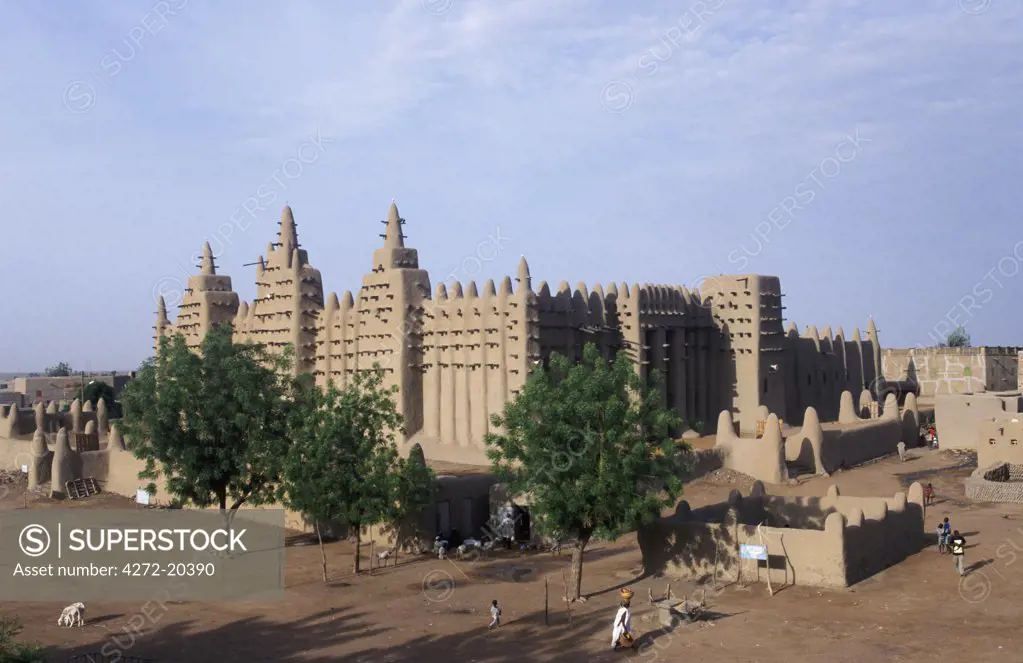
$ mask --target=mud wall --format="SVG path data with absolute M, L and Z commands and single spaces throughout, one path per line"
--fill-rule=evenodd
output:
M 1023 465 L 1023 417 L 1007 417 L 993 420 L 982 421 L 977 424 L 978 428 L 978 467 L 987 468 L 996 463 L 1007 463 L 1013 465 Z
M 1020 412 L 1020 398 L 1018 394 L 1003 395 L 987 393 L 940 395 L 935 397 L 934 414 L 940 447 L 948 449 L 962 449 L 979 451 L 982 441 L 979 426 L 981 422 L 996 419 L 1004 419 Z
M 744 498 L 734 490 L 727 503 L 694 511 L 683 501 L 679 505 L 674 516 L 661 519 L 641 529 L 638 536 L 646 572 L 702 581 L 712 574 L 716 564 L 730 580 L 770 579 L 775 586 L 793 584 L 826 587 L 846 587 L 898 562 L 920 549 L 924 542 L 925 511 L 922 486 L 915 482 L 906 493 L 899 493 L 891 498 L 865 498 L 840 496 L 837 486 L 831 486 L 823 498 L 787 498 L 768 496 L 763 493 L 763 484 L 755 484 L 752 497 Z M 742 544 L 767 545 L 767 562 L 740 559 L 739 549 Z M 761 518 L 771 525 L 758 527 L 749 521 Z
M 934 348 L 884 349 L 882 356 L 882 368 L 884 376 L 890 380 L 910 379 L 920 385 L 921 395 L 929 396 L 980 391 L 1006 391 L 1019 389 L 1020 361 L 1020 349 L 998 347 Z

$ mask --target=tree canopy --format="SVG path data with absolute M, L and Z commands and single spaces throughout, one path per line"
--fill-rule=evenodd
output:
M 90 401 L 95 408 L 98 404 L 98 401 L 102 398 L 106 403 L 107 407 L 110 408 L 114 405 L 115 395 L 114 388 L 102 381 L 94 381 L 89 383 L 84 387 L 83 394 L 83 401 Z
M 398 458 L 391 475 L 391 484 L 392 494 L 387 519 L 393 526 L 396 543 L 395 554 L 397 556 L 404 542 L 411 520 L 433 503 L 436 490 L 436 478 L 434 473 L 426 464 L 422 449 L 418 444 L 413 446 L 407 458 Z
M 47 368 L 45 371 L 46 377 L 64 377 L 71 376 L 73 372 L 71 366 L 66 362 L 60 362 L 55 365 Z
M 946 347 L 955 348 L 963 348 L 971 346 L 971 337 L 962 325 L 957 327 L 947 336 L 943 345 Z
M 393 395 L 397 387 L 383 388 L 383 372 L 376 363 L 372 370 L 357 372 L 345 388 L 340 389 L 332 384 L 325 389 L 310 386 L 300 397 L 301 405 L 293 410 L 292 427 L 294 441 L 288 453 L 279 496 L 292 508 L 304 514 L 316 523 L 344 521 L 356 538 L 355 573 L 359 572 L 361 527 L 381 523 L 393 509 L 394 495 L 392 480 L 399 455 L 393 436 L 401 429 L 402 419 L 396 408 Z
M 595 345 L 587 344 L 580 363 L 574 365 L 564 356 L 552 353 L 549 370 L 537 367 L 514 399 L 505 405 L 504 414 L 492 417 L 498 432 L 487 435 L 488 451 L 496 475 L 507 484 L 509 495 L 528 495 L 531 519 L 546 533 L 559 532 L 577 538 L 572 561 L 572 599 L 581 595 L 582 563 L 585 546 L 594 535 L 611 540 L 659 516 L 662 509 L 675 503 L 680 492 L 686 446 L 671 439 L 682 423 L 676 413 L 662 407 L 658 376 L 653 373 L 649 386 L 636 374 L 633 362 L 622 352 L 610 363 Z
M 43 645 L 16 642 L 15 638 L 20 634 L 22 627 L 15 617 L 2 617 L 0 621 L 0 663 L 44 663 L 48 660 Z
M 215 327 L 204 339 L 199 352 L 190 351 L 181 335 L 161 339 L 157 356 L 147 361 L 121 394 L 124 409 L 123 430 L 131 442 L 131 452 L 147 464 L 139 478 L 151 480 L 148 490 L 155 491 L 155 481 L 163 477 L 167 491 L 183 502 L 202 507 L 238 508 L 245 503 L 256 505 L 273 501 L 280 476 L 280 465 L 287 451 L 289 405 L 294 402 L 297 383 L 290 375 L 290 351 L 278 356 L 257 345 L 233 343 L 230 326 Z

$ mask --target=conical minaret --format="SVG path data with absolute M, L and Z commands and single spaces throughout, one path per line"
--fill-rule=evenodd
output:
M 383 221 L 386 230 L 380 235 L 383 239 L 383 245 L 373 253 L 373 269 L 377 271 L 402 268 L 413 269 L 419 269 L 417 250 L 405 247 L 405 239 L 403 228 L 405 221 L 400 215 L 396 203 L 392 201 L 388 211 L 387 219 Z
M 881 350 L 879 342 L 878 331 L 874 320 L 871 316 L 868 326 L 867 335 L 871 345 L 872 353 L 873 373 L 872 380 L 880 381 L 882 377 L 882 365 Z
M 203 248 L 203 255 L 201 265 L 201 275 L 216 275 L 216 269 L 213 254 L 209 242 L 205 241 Z
M 282 211 L 277 242 L 282 253 L 286 260 L 290 260 L 294 250 L 299 247 L 297 236 L 297 229 L 292 209 L 289 205 L 285 205 Z
M 422 386 L 423 340 L 423 312 L 431 290 L 428 272 L 419 268 L 417 249 L 406 246 L 403 228 L 405 221 L 401 216 L 396 203 L 392 201 L 383 224 L 382 242 L 374 252 L 371 270 L 363 276 L 362 290 L 350 315 L 354 317 L 360 340 L 355 346 L 355 365 L 367 368 L 376 362 L 385 370 L 385 387 L 397 386 L 399 391 L 396 398 L 398 410 L 404 418 L 402 438 L 403 443 L 423 428 Z
M 170 327 L 170 323 L 168 318 L 166 305 L 164 297 L 161 295 L 158 300 L 158 307 L 156 324 L 154 326 L 155 333 L 154 336 L 154 354 L 159 349 L 160 339 L 166 334 Z
M 209 242 L 204 242 L 199 273 L 189 277 L 174 325 L 165 324 L 164 336 L 171 331 L 184 335 L 186 343 L 190 348 L 198 348 L 209 330 L 218 325 L 232 323 L 238 311 L 239 301 L 238 295 L 233 292 L 230 276 L 217 274 L 214 257 Z M 158 313 L 158 326 L 167 318 L 164 303 L 160 302 L 161 309 Z M 157 337 L 157 348 L 160 341 Z
M 292 208 L 286 204 L 282 209 L 276 241 L 269 244 L 265 260 L 261 256 L 256 263 L 256 294 L 248 313 L 250 320 L 244 340 L 257 342 L 276 352 L 290 345 L 295 350 L 293 370 L 299 374 L 314 371 L 317 358 L 317 330 L 321 324 L 324 305 L 324 296 L 320 271 L 311 266 L 307 251 L 301 248 L 297 233 L 297 226 Z
M 404 220 L 400 217 L 396 203 L 392 201 L 389 209 L 384 236 L 384 247 L 389 249 L 400 248 L 404 248 L 404 236 L 402 227 Z
M 532 290 L 532 286 L 530 270 L 526 258 L 522 256 L 518 267 L 516 292 L 517 295 L 521 292 L 528 292 Z

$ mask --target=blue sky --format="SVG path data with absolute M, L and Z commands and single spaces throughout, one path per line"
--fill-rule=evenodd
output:
M 931 345 L 944 329 L 964 322 L 975 344 L 1023 345 L 1021 306 L 1023 127 L 1019 115 L 1023 81 L 1023 3 L 1006 0 L 718 0 L 628 3 L 617 0 L 430 0 L 319 2 L 109 1 L 4 4 L 0 12 L 0 55 L 6 63 L 0 93 L 0 186 L 5 195 L 0 276 L 5 292 L 0 327 L 0 370 L 38 370 L 64 359 L 79 369 L 132 368 L 150 354 L 155 292 L 174 304 L 206 238 L 243 299 L 254 296 L 254 262 L 273 238 L 283 202 L 293 206 L 300 238 L 329 291 L 357 290 L 393 197 L 407 221 L 407 237 L 434 280 L 501 278 L 526 254 L 537 282 L 647 282 L 691 285 L 717 272 L 779 275 L 790 322 L 852 329 L 876 318 L 883 346 Z

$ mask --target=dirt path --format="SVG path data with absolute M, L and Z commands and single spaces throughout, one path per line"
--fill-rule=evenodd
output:
M 100 648 L 119 633 L 123 654 L 159 660 L 226 663 L 260 661 L 473 662 L 660 660 L 762 662 L 946 661 L 951 647 L 975 660 L 1015 660 L 1022 645 L 1016 607 L 1023 585 L 1023 508 L 1003 505 L 971 505 L 964 500 L 961 479 L 970 472 L 940 452 L 914 450 L 908 463 L 890 459 L 826 477 L 809 478 L 798 485 L 768 488 L 773 494 L 820 495 L 834 482 L 845 495 L 893 495 L 911 480 L 932 481 L 939 501 L 927 514 L 928 530 L 947 514 L 968 539 L 967 564 L 981 564 L 960 584 L 951 559 L 930 548 L 846 591 L 787 588 L 770 598 L 764 587 L 726 588 L 708 598 L 714 618 L 661 633 L 646 602 L 647 589 L 662 593 L 665 579 L 635 580 L 641 561 L 633 535 L 612 544 L 596 544 L 587 554 L 583 583 L 590 600 L 573 606 L 571 625 L 560 593 L 569 555 L 499 553 L 487 562 L 467 563 L 421 558 L 356 578 L 344 575 L 351 567 L 351 545 L 341 542 L 327 546 L 334 582 L 327 588 L 319 580 L 319 551 L 314 545 L 288 548 L 285 600 L 275 603 L 189 603 L 149 606 L 141 635 L 125 635 L 126 624 L 144 609 L 139 603 L 103 602 L 88 605 L 89 625 L 82 629 L 58 629 L 54 624 L 60 605 L 24 603 L 0 605 L 0 613 L 21 618 L 25 637 L 54 647 L 53 661 Z M 642 652 L 610 652 L 610 627 L 618 586 L 631 581 L 636 593 L 634 620 L 636 632 L 653 644 Z M 750 483 L 721 471 L 686 486 L 686 499 L 695 507 L 724 499 L 734 486 L 747 493 Z M 487 632 L 489 602 L 496 598 L 502 605 L 505 623 L 493 632 Z M 83 509 L 126 504 L 119 497 L 101 496 L 73 505 Z M 23 508 L 23 494 L 12 489 L 0 508 Z M 544 623 L 544 575 L 551 586 L 549 626 Z M 42 500 L 30 503 L 30 509 L 72 505 Z M 675 594 L 696 591 L 673 582 Z

